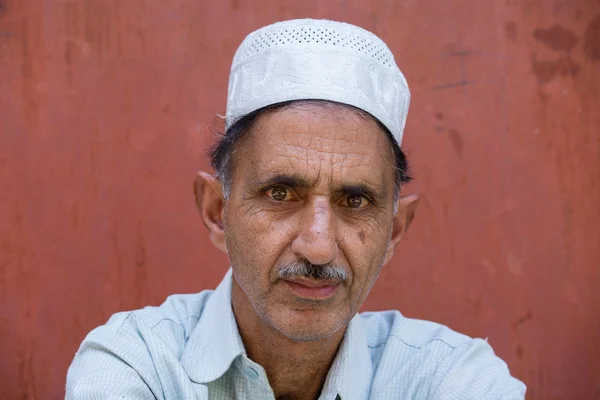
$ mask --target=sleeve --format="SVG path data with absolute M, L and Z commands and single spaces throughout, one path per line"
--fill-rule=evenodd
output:
M 524 400 L 526 389 L 524 384 L 511 376 L 506 363 L 495 355 L 494 351 L 486 341 L 479 339 L 472 339 L 453 349 L 453 350 L 442 362 L 437 370 L 428 399 L 443 400 Z
M 141 338 L 133 333 L 121 330 L 108 325 L 104 325 L 90 332 L 81 345 L 75 356 L 67 374 L 66 389 L 66 400 L 105 400 L 122 399 L 136 400 L 157 399 L 160 395 L 160 384 L 149 353 Z

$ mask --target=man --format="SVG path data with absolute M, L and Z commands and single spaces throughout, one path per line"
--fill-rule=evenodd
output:
M 409 180 L 407 161 L 400 147 L 409 103 L 408 85 L 385 44 L 371 33 L 351 25 L 331 21 L 293 20 L 267 26 L 247 36 L 236 53 L 231 70 L 227 106 L 226 133 L 210 154 L 216 175 L 200 172 L 194 185 L 198 208 L 215 246 L 228 254 L 232 268 L 217 289 L 196 294 L 171 296 L 162 306 L 118 314 L 88 335 L 75 357 L 67 378 L 67 398 L 74 399 L 365 399 L 515 400 L 524 398 L 525 385 L 511 377 L 505 363 L 496 357 L 486 341 L 466 337 L 436 323 L 407 319 L 396 311 L 357 314 L 383 266 L 388 262 L 415 215 L 417 196 L 400 196 L 401 185 Z

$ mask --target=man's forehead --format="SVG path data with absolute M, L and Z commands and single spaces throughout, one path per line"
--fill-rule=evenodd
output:
M 254 187 L 264 187 L 275 184 L 280 184 L 291 187 L 300 187 L 307 188 L 326 187 L 330 190 L 335 191 L 343 187 L 355 187 L 364 186 L 374 191 L 381 192 L 386 192 L 394 185 L 392 170 L 386 175 L 383 168 L 368 163 L 340 161 L 336 163 L 334 159 L 330 160 L 316 160 L 300 156 L 292 157 L 279 154 L 272 154 L 266 157 L 258 157 L 247 163 L 240 163 L 241 177 L 245 176 L 244 180 L 247 185 Z
M 387 171 L 391 175 L 393 171 L 390 144 L 384 133 L 374 121 L 357 115 L 347 110 L 324 110 L 317 107 L 296 110 L 281 110 L 261 117 L 242 146 L 241 152 L 248 161 L 246 168 L 259 180 L 274 176 L 293 176 L 315 185 L 319 178 L 330 180 L 382 185 Z
M 355 154 L 363 157 L 372 154 L 387 153 L 390 149 L 390 143 L 385 133 L 374 119 L 357 114 L 356 111 L 342 105 L 331 105 L 320 103 L 302 103 L 293 106 L 273 111 L 260 116 L 252 128 L 249 136 L 254 137 L 253 144 L 257 147 L 275 147 L 292 152 L 299 150 L 312 151 L 334 155 L 349 156 Z

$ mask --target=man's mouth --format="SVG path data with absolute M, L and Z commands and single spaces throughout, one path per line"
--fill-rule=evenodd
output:
M 334 294 L 340 283 L 340 280 L 315 280 L 304 277 L 294 277 L 283 280 L 291 290 L 297 297 L 314 300 L 325 300 L 331 298 Z

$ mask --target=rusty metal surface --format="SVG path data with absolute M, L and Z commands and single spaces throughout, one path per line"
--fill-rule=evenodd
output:
M 117 311 L 161 303 L 168 294 L 197 291 L 217 285 L 228 261 L 211 246 L 193 206 L 191 184 L 196 168 L 206 166 L 202 153 L 213 140 L 210 127 L 224 110 L 228 70 L 235 48 L 247 32 L 276 20 L 309 16 L 346 20 L 376 32 L 389 44 L 412 86 L 413 98 L 405 142 L 417 179 L 408 189 L 424 196 L 418 216 L 392 265 L 386 268 L 367 302 L 365 309 L 398 308 L 407 316 L 437 320 L 470 335 L 486 337 L 516 375 L 528 383 L 530 400 L 586 400 L 600 398 L 600 169 L 600 2 L 596 0 L 402 1 L 261 1 L 27 0 L 0 0 L 0 392 L 3 399 L 61 398 L 66 369 L 85 334 Z

